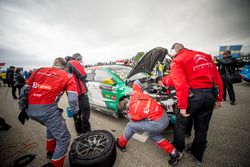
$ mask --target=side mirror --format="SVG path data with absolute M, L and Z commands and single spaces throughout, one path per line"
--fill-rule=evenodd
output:
M 103 79 L 102 82 L 103 84 L 110 85 L 115 85 L 116 83 L 114 79 L 110 78 L 105 78 L 107 79 Z

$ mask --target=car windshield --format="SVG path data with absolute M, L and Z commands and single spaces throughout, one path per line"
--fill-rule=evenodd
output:
M 110 68 L 110 69 L 113 73 L 117 75 L 122 81 L 125 81 L 127 76 L 132 69 L 131 67 L 122 66 L 118 66 L 120 67 Z

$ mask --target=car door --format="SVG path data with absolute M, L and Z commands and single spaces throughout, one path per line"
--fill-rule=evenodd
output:
M 95 105 L 101 106 L 102 107 L 106 107 L 106 102 L 105 104 L 104 99 L 102 95 L 102 91 L 101 91 L 100 87 L 102 80 L 110 77 L 110 76 L 107 72 L 102 69 L 96 69 L 94 72 L 94 80 L 92 82 L 88 82 L 88 87 L 92 90 L 89 90 L 89 95 L 91 99 L 90 102 L 91 103 Z

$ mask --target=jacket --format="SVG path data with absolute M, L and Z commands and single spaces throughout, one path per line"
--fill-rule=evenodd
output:
M 175 85 L 176 93 L 178 100 L 178 107 L 181 109 L 187 109 L 188 105 L 188 97 L 190 89 L 194 89 L 211 88 L 214 86 L 218 86 L 219 92 L 219 96 L 217 97 L 217 101 L 221 101 L 223 96 L 223 84 L 219 73 L 210 55 L 201 52 L 185 49 L 181 49 L 171 63 L 171 72 L 174 85 Z
M 224 58 L 218 61 L 218 69 L 221 75 L 226 75 L 228 71 L 228 74 L 235 74 L 235 69 L 237 66 L 237 61 L 234 57 L 230 56 L 231 57 Z
M 147 95 L 143 93 L 142 88 L 139 81 L 135 81 L 133 85 L 133 92 L 131 96 L 130 97 L 129 109 L 128 114 L 131 121 L 138 121 L 146 119 L 149 120 L 157 120 L 161 118 L 164 114 L 164 111 L 161 105 L 157 103 L 154 99 Z
M 7 82 L 11 84 L 14 84 L 15 83 L 14 78 L 14 71 L 8 70 L 6 76 L 7 78 Z
M 77 85 L 77 89 L 78 95 L 79 96 L 86 93 L 87 91 L 86 80 L 87 74 L 84 69 L 82 65 L 76 60 L 70 60 L 68 63 L 69 72 L 72 73 L 74 78 Z
M 31 77 L 28 79 L 26 84 L 24 88 L 21 93 L 25 92 L 26 88 L 28 90 L 29 88 L 28 99 L 28 105 L 52 105 L 57 104 L 57 103 L 64 92 L 65 91 L 67 91 L 68 101 L 69 99 L 69 104 L 73 112 L 77 113 L 79 109 L 78 104 L 77 88 L 74 79 L 66 72 L 60 69 L 56 68 L 52 68 L 48 67 L 49 68 L 41 68 L 36 71 L 32 73 Z
M 14 75 L 15 85 L 16 86 L 24 86 L 25 84 L 25 80 L 23 76 L 22 75 L 22 74 L 15 73 Z

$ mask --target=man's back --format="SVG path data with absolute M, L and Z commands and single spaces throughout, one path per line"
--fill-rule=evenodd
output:
M 31 104 L 51 104 L 56 103 L 61 94 L 65 91 L 69 82 L 73 82 L 73 79 L 70 78 L 66 72 L 57 68 L 42 68 L 35 71 L 27 82 L 27 83 L 30 87 L 30 90 L 28 98 L 28 103 Z M 73 91 L 76 88 L 72 88 Z

